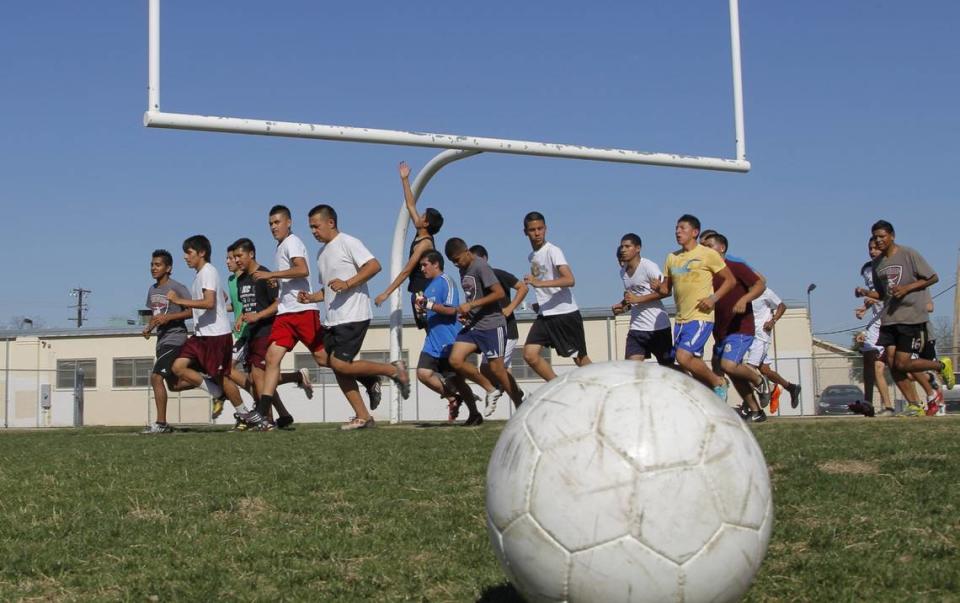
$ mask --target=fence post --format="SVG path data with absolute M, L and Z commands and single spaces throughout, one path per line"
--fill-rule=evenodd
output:
M 84 370 L 80 368 L 79 362 L 75 371 L 74 400 L 74 417 L 73 422 L 75 427 L 83 426 L 84 396 Z

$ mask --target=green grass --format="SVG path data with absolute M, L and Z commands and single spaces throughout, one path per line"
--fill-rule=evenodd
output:
M 0 600 L 238 600 L 517 601 L 489 548 L 484 521 L 483 493 L 486 462 L 502 426 L 486 425 L 479 429 L 397 427 L 343 435 L 330 426 L 302 426 L 294 433 L 240 434 L 198 429 L 167 436 L 139 436 L 130 430 L 108 429 L 0 433 Z M 776 521 L 769 552 L 749 596 L 750 600 L 869 601 L 947 600 L 960 598 L 960 465 L 960 419 L 772 421 L 755 429 L 771 469 L 775 491 Z

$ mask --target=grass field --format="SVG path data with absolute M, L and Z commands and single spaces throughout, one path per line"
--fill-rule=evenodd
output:
M 115 600 L 492 601 L 520 600 L 501 572 L 488 543 L 484 521 L 483 496 L 486 462 L 503 425 L 489 424 L 477 429 L 436 426 L 383 427 L 367 432 L 341 433 L 331 426 L 301 426 L 295 433 L 241 434 L 201 429 L 160 436 L 138 436 L 133 430 L 89 428 L 77 431 L 0 432 L 0 600 Z M 776 521 L 768 554 L 748 598 L 754 601 L 895 601 L 960 599 L 960 419 L 857 419 L 772 421 L 754 428 L 773 475 Z

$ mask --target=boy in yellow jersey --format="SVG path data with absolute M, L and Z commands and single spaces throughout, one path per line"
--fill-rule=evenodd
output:
M 734 287 L 736 281 L 723 259 L 717 252 L 699 244 L 700 220 L 686 213 L 678 219 L 675 230 L 675 236 L 680 248 L 667 256 L 663 279 L 660 286 L 661 294 L 667 295 L 673 291 L 676 308 L 673 353 L 678 365 L 697 380 L 713 390 L 725 402 L 727 397 L 727 384 L 724 378 L 714 373 L 702 360 L 703 351 L 713 329 L 715 303 Z M 715 273 L 721 280 L 720 286 L 714 291 L 713 280 Z

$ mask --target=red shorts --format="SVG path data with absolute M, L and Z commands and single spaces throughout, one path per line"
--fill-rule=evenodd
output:
M 201 372 L 212 378 L 229 375 L 232 365 L 233 339 L 231 333 L 217 336 L 191 336 L 180 350 L 178 357 L 192 360 L 199 364 Z
M 273 323 L 269 339 L 271 343 L 275 343 L 289 350 L 293 349 L 298 341 L 304 344 L 312 353 L 323 349 L 323 328 L 320 321 L 320 313 L 315 310 L 306 310 L 304 311 L 277 315 Z
M 267 351 L 271 343 L 271 339 L 270 335 L 265 335 L 249 341 L 247 350 L 246 365 L 249 368 L 254 368 L 265 369 L 266 365 L 266 359 Z

